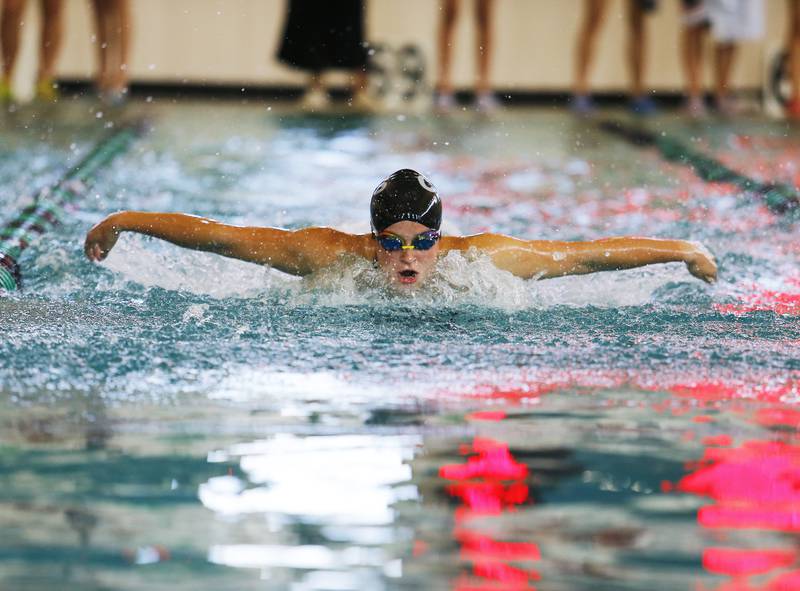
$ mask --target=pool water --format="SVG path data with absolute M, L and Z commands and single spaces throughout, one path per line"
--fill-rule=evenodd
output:
M 154 99 L 112 113 L 78 99 L 49 112 L 28 108 L 6 115 L 0 158 L 0 215 L 7 220 L 125 115 L 145 114 L 151 131 L 102 174 L 62 228 L 31 246 L 20 259 L 25 289 L 0 299 L 0 586 L 4 589 L 202 589 L 703 590 L 800 589 L 800 280 L 797 223 L 728 185 L 703 183 L 686 168 L 621 141 L 557 109 L 511 109 L 489 120 L 464 111 L 450 118 L 298 116 L 282 105 Z M 436 183 L 445 203 L 445 233 L 496 231 L 524 237 L 568 240 L 630 234 L 702 240 L 718 256 L 719 282 L 711 287 L 691 277 L 680 264 L 543 281 L 522 281 L 495 269 L 476 253 L 446 257 L 433 284 L 412 298 L 387 293 L 369 265 L 354 260 L 306 280 L 127 234 L 99 266 L 82 257 L 82 238 L 91 225 L 114 210 L 184 211 L 242 224 L 285 226 L 326 225 L 357 232 L 368 231 L 367 204 L 373 189 L 386 174 L 403 167 L 421 169 Z M 646 123 L 758 179 L 800 185 L 800 131 L 761 119 L 694 123 L 665 114 Z

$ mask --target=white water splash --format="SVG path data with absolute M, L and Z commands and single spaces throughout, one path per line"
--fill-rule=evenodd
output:
M 219 298 L 249 298 L 263 294 L 272 287 L 278 288 L 298 280 L 289 276 L 264 267 L 212 254 L 181 249 L 162 243 L 157 246 L 146 238 L 124 235 L 102 265 L 116 274 L 108 290 L 123 290 L 127 282 L 134 282 L 147 288 L 156 287 L 173 291 L 182 291 Z
M 643 269 L 550 279 L 545 281 L 523 280 L 494 266 L 488 256 L 473 250 L 466 253 L 451 251 L 440 259 L 436 272 L 429 283 L 409 295 L 395 292 L 389 287 L 382 271 L 369 261 L 355 257 L 344 257 L 336 264 L 310 276 L 300 279 L 263 267 L 210 254 L 181 250 L 168 245 L 153 247 L 140 237 L 126 237 L 112 252 L 103 265 L 118 275 L 110 289 L 124 289 L 124 283 L 131 281 L 146 287 L 157 287 L 219 298 L 246 298 L 281 294 L 289 305 L 345 306 L 350 305 L 381 304 L 401 298 L 416 305 L 443 306 L 473 305 L 512 311 L 529 308 L 546 308 L 559 305 L 611 307 L 644 305 L 652 301 L 654 292 L 669 283 L 695 281 L 681 264 L 661 265 Z M 192 315 L 195 320 L 203 319 Z

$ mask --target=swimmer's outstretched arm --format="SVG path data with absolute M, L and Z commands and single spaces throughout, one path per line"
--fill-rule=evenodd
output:
M 443 242 L 443 247 L 466 250 L 473 246 L 489 254 L 496 266 L 524 278 L 549 278 L 567 275 L 633 268 L 657 263 L 684 262 L 691 274 L 709 283 L 716 280 L 717 270 L 713 255 L 700 243 L 678 240 L 630 237 L 620 237 L 580 242 L 546 241 L 527 241 L 496 234 L 481 234 L 460 238 L 451 238 Z
M 185 248 L 212 252 L 228 257 L 271 266 L 281 271 L 296 275 L 305 275 L 330 265 L 343 253 L 350 253 L 372 259 L 374 247 L 369 235 L 354 235 L 327 228 L 307 228 L 296 230 L 285 230 L 276 228 L 235 226 L 196 216 L 177 213 L 158 213 L 125 211 L 110 215 L 93 227 L 86 236 L 84 251 L 89 260 L 100 261 L 106 257 L 122 232 L 133 232 L 155 237 Z

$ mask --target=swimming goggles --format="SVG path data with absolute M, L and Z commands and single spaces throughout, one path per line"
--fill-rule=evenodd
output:
M 402 250 L 430 250 L 437 242 L 441 236 L 440 232 L 434 230 L 430 230 L 416 235 L 411 241 L 411 244 L 405 244 L 404 240 L 400 237 L 390 233 L 382 233 L 377 235 L 376 239 L 382 248 L 389 252 L 394 252 Z

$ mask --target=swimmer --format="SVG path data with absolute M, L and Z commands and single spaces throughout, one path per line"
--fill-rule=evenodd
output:
M 658 263 L 683 262 L 691 274 L 707 282 L 715 281 L 717 270 L 713 256 L 699 243 L 680 240 L 628 237 L 619 237 L 581 242 L 525 240 L 498 234 L 485 233 L 468 236 L 450 236 L 441 234 L 442 204 L 437 191 L 427 178 L 416 171 L 404 169 L 391 174 L 373 192 L 370 208 L 372 233 L 352 234 L 325 227 L 313 227 L 291 230 L 266 227 L 235 226 L 187 214 L 125 211 L 108 216 L 89 231 L 85 241 L 85 254 L 90 260 L 101 261 L 107 256 L 122 232 L 133 232 L 155 237 L 185 248 L 212 252 L 225 256 L 268 266 L 292 275 L 305 276 L 332 265 L 343 255 L 354 255 L 372 261 L 386 274 L 390 286 L 400 290 L 412 290 L 424 284 L 435 271 L 437 260 L 449 251 L 466 252 L 473 249 L 488 255 L 495 266 L 524 279 L 539 279 L 631 268 Z

